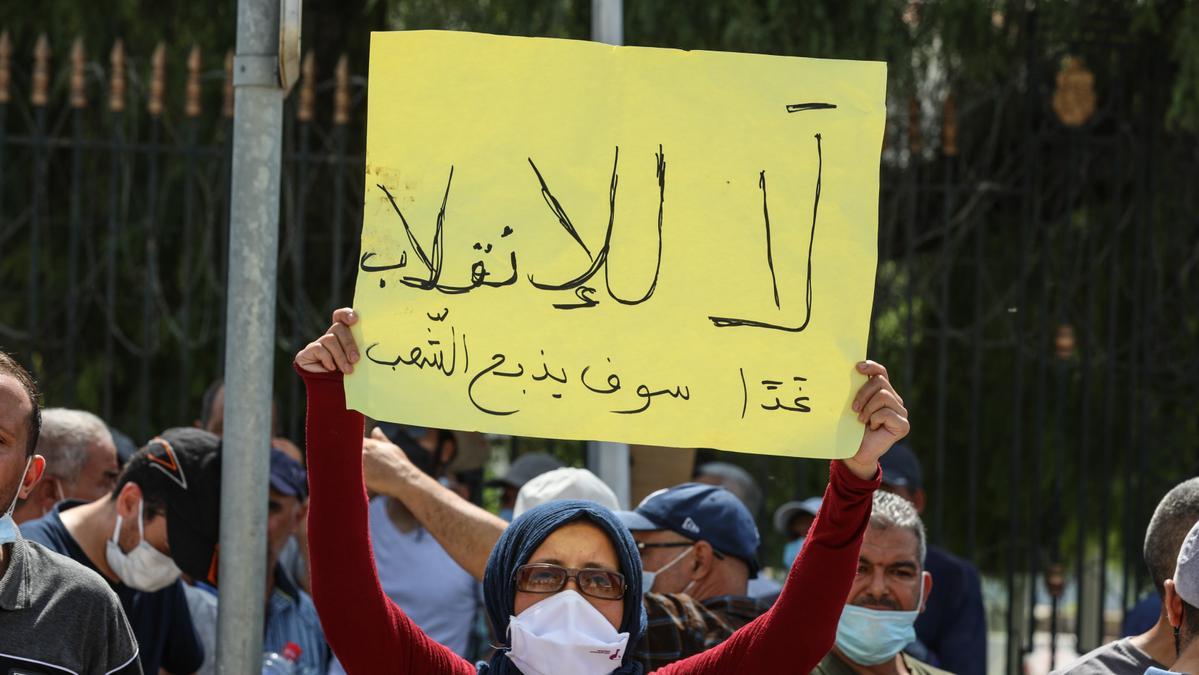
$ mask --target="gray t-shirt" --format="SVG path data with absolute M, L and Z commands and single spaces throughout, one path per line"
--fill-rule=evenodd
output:
M 136 641 L 117 597 L 107 582 L 91 570 L 34 542 L 19 538 L 6 549 L 8 568 L 0 582 L 0 673 L 19 675 L 103 674 L 138 675 L 142 673 Z
M 1166 667 L 1132 644 L 1129 637 L 1102 646 L 1082 656 L 1072 663 L 1060 669 L 1053 671 L 1050 675 L 1143 675 L 1148 668 L 1153 667 L 1165 669 Z

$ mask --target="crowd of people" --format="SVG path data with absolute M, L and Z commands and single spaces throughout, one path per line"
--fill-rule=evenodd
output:
M 479 506 L 445 475 L 459 448 L 453 432 L 369 421 L 346 407 L 342 381 L 360 357 L 349 328 L 358 320 L 352 309 L 340 309 L 328 330 L 295 355 L 294 368 L 307 387 L 307 426 L 302 445 L 272 433 L 266 527 L 263 650 L 294 658 L 297 673 L 521 673 L 528 675 L 643 673 L 982 674 L 986 672 L 986 621 L 977 569 L 927 541 L 921 515 L 928 498 L 918 457 L 906 443 L 908 413 L 882 365 L 867 360 L 857 366 L 866 381 L 852 403 L 864 432 L 856 455 L 831 462 L 825 494 L 785 503 L 773 512 L 772 524 L 786 539 L 780 581 L 764 576 L 758 527 L 765 500 L 755 478 L 732 463 L 712 462 L 697 467 L 692 481 L 653 492 L 629 512 L 598 476 L 541 453 L 524 453 L 487 486 L 500 490 L 498 514 Z M 200 415 L 192 425 L 166 429 L 137 449 L 88 411 L 42 407 L 36 383 L 22 364 L 0 351 L 0 639 L 0 673 L 215 673 L 223 387 L 219 379 L 204 393 Z M 1146 532 L 1145 558 L 1160 597 L 1156 622 L 1144 632 L 1099 648 L 1058 673 L 1187 672 L 1199 650 L 1199 478 L 1180 484 L 1164 497 Z

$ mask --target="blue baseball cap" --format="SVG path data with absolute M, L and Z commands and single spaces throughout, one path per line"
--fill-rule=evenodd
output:
M 923 488 L 923 474 L 921 465 L 914 452 L 908 444 L 902 442 L 894 445 L 879 459 L 882 475 L 882 482 L 887 485 L 906 488 L 914 491 Z
M 706 541 L 717 551 L 740 559 L 748 565 L 751 578 L 755 578 L 760 567 L 756 556 L 760 541 L 758 529 L 748 509 L 734 494 L 722 487 L 697 483 L 686 483 L 653 493 L 646 497 L 634 511 L 622 511 L 617 514 L 630 531 L 669 530 L 689 539 Z
M 277 448 L 272 447 L 270 462 L 270 487 L 283 495 L 298 497 L 301 501 L 308 497 L 308 488 L 306 472 L 300 463 Z

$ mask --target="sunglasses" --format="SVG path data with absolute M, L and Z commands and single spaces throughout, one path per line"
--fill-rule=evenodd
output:
M 626 589 L 625 578 L 621 573 L 600 569 L 572 569 L 548 563 L 536 563 L 520 566 L 516 572 L 516 588 L 520 591 L 545 594 L 557 593 L 564 588 L 568 579 L 574 578 L 580 593 L 595 598 L 609 600 L 622 599 Z

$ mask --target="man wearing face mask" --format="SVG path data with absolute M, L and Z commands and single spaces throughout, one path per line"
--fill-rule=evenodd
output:
M 37 388 L 29 372 L 0 350 L 0 672 L 36 674 L 54 672 L 100 673 L 135 675 L 142 673 L 137 656 L 137 644 L 116 596 L 97 574 L 23 537 L 11 514 L 18 497 L 28 497 L 44 472 L 45 458 L 35 453 L 41 425 Z M 46 639 L 53 636 L 69 636 L 69 639 Z
M 936 545 L 928 545 L 924 568 L 937 579 L 940 590 L 931 600 L 916 622 L 916 640 L 905 648 L 908 653 L 937 666 L 962 675 L 985 675 L 987 668 L 987 628 L 980 574 L 973 564 Z M 881 464 L 883 472 L 883 489 L 896 494 L 910 502 L 919 514 L 923 512 L 928 498 L 923 486 L 922 467 L 913 449 L 905 442 L 896 445 Z
M 687 483 L 651 494 L 634 510 L 618 514 L 635 538 L 641 555 L 648 625 L 636 655 L 649 671 L 718 645 L 738 629 L 768 610 L 768 606 L 747 595 L 748 582 L 759 570 L 756 554 L 761 539 L 749 510 L 730 490 L 708 484 Z
M 835 646 L 813 671 L 813 675 L 937 675 L 946 673 L 902 652 L 903 648 L 914 640 L 916 619 L 924 607 L 933 585 L 933 578 L 923 567 L 927 544 L 923 524 L 913 505 L 895 494 L 879 491 L 874 494 L 872 511 L 861 548 L 857 573 L 837 628 Z
M 216 584 L 220 489 L 220 439 L 211 433 L 193 428 L 169 429 L 149 442 L 128 461 L 113 493 L 91 502 L 65 501 L 44 517 L 22 526 L 28 537 L 98 572 L 112 584 L 137 637 L 143 671 L 152 674 L 162 670 L 175 675 L 193 674 L 202 665 L 204 653 L 192 623 L 180 575 L 182 571 L 198 581 Z
M 788 542 L 784 547 L 782 563 L 784 569 L 789 569 L 802 548 L 804 540 L 811 525 L 819 511 L 822 501 L 820 497 L 811 497 L 805 500 L 786 502 L 774 511 L 773 522 L 776 530 L 787 538 Z

